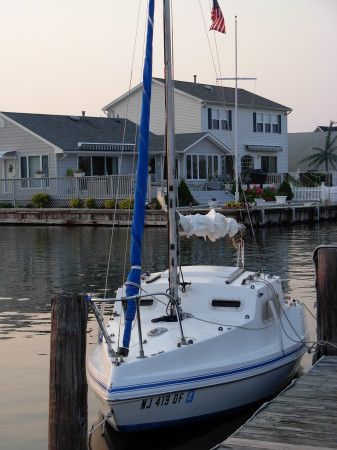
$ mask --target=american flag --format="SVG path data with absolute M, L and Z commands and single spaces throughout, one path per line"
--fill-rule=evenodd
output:
M 211 15 L 212 24 L 210 28 L 210 30 L 214 30 L 218 31 L 222 33 L 226 33 L 224 17 L 223 16 L 217 0 L 213 0 L 213 5 Z

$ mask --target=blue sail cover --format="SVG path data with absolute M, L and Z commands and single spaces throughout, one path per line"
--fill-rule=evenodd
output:
M 148 166 L 149 154 L 149 133 L 150 111 L 151 92 L 152 76 L 152 53 L 153 31 L 154 5 L 154 0 L 149 0 L 147 38 L 145 60 L 143 74 L 143 83 L 142 104 L 140 130 L 138 146 L 139 150 L 136 182 L 134 204 L 134 211 L 132 223 L 131 238 L 131 254 L 130 259 L 131 265 L 131 269 L 128 276 L 128 282 L 126 286 L 126 296 L 132 296 L 136 295 L 140 292 L 138 287 L 141 283 L 141 264 L 142 242 L 145 218 L 145 207 L 147 191 Z M 135 317 L 136 311 L 136 305 L 134 300 L 128 300 L 125 321 L 125 326 L 123 338 L 123 349 L 119 349 L 121 353 L 127 354 L 129 346 L 131 333 L 132 323 Z

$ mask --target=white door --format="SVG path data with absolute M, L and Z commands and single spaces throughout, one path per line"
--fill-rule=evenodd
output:
M 12 193 L 14 190 L 14 181 L 10 181 L 14 179 L 15 175 L 15 159 L 8 158 L 3 160 L 4 164 L 4 176 L 5 180 L 3 180 L 3 189 L 5 193 Z
M 9 159 L 4 159 L 4 169 L 5 167 L 4 173 L 5 171 L 4 175 L 6 179 L 13 179 L 15 176 L 15 160 L 13 159 L 7 158 Z

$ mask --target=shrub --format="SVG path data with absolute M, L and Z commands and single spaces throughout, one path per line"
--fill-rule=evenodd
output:
M 236 183 L 234 180 L 234 183 L 233 183 L 231 191 L 232 195 L 235 195 L 236 189 Z M 240 196 L 243 192 L 241 185 L 241 183 L 239 180 L 239 185 L 238 190 Z
M 275 199 L 275 188 L 273 187 L 268 187 L 264 188 L 262 197 L 267 201 L 274 201 Z
M 122 209 L 133 209 L 134 207 L 134 199 L 132 198 L 128 199 L 124 199 L 119 201 L 119 208 Z
M 95 200 L 93 198 L 89 198 L 85 200 L 84 207 L 87 208 L 92 208 L 90 209 L 96 208 Z
M 293 193 L 290 185 L 289 182 L 285 181 L 283 181 L 280 186 L 279 191 L 278 190 L 279 195 L 287 195 L 287 200 L 291 200 L 293 197 Z
M 106 200 L 105 200 L 104 204 L 104 208 L 107 209 L 114 209 L 116 205 L 116 201 L 112 199 L 108 199 Z
M 49 202 L 49 195 L 44 193 L 37 193 L 32 196 L 31 200 L 35 208 L 45 208 L 48 206 Z
M 182 178 L 181 180 L 178 187 L 178 192 L 179 206 L 188 206 L 192 203 L 193 204 L 194 199 L 186 183 Z
M 161 210 L 162 208 L 158 200 L 158 199 L 155 198 L 151 200 L 148 205 L 148 208 L 152 210 Z
M 0 204 L 0 208 L 11 208 L 14 206 L 9 202 L 1 202 Z
M 78 198 L 74 198 L 70 200 L 70 207 L 73 208 L 81 208 L 82 206 L 82 201 Z

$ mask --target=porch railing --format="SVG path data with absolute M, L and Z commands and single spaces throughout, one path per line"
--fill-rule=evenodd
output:
M 134 197 L 135 181 L 135 175 L 127 175 L 115 176 L 74 177 L 40 178 L 10 179 L 0 179 L 0 202 L 9 202 L 15 206 L 26 206 L 30 202 L 33 195 L 37 193 L 47 193 L 50 197 L 50 202 L 52 206 L 65 206 L 69 205 L 69 201 L 74 198 L 84 199 L 91 198 L 98 201 L 97 204 L 102 203 L 107 199 L 122 199 Z

